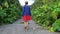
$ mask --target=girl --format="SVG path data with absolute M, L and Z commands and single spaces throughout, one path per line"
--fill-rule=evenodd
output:
M 23 8 L 22 15 L 23 13 L 23 18 L 25 26 L 25 29 L 29 28 L 28 27 L 28 21 L 31 20 L 31 15 L 30 6 L 28 6 L 28 2 L 26 1 L 24 7 Z

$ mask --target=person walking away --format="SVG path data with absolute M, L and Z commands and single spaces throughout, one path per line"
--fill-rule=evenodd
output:
M 25 27 L 26 30 L 28 27 L 28 23 L 31 19 L 31 12 L 29 4 L 28 6 L 28 1 L 26 1 L 22 11 L 23 18 Z

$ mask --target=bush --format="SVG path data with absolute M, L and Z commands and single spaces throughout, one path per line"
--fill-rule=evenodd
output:
M 37 8 L 33 5 L 36 9 L 32 9 L 32 16 L 34 21 L 36 21 L 36 23 L 47 28 L 48 30 L 52 32 L 56 31 L 60 31 L 60 27 L 59 23 L 60 25 L 59 19 L 60 21 L 60 2 L 59 4 L 60 0 L 58 3 L 58 1 L 54 2 L 50 2 L 46 1 L 49 3 L 43 4 L 38 6 Z M 50 4 L 51 3 L 53 4 Z
M 18 1 L 19 0 L 3 0 L 5 1 L 0 0 L 1 1 L 0 10 L 0 24 L 6 24 L 11 23 L 20 18 L 21 18 L 21 7 Z
M 52 26 L 55 32 L 56 31 L 60 31 L 60 19 L 59 19 L 55 21 Z

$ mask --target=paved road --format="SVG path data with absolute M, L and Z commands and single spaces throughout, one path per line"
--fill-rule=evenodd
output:
M 40 26 L 36 24 L 35 23 L 32 19 L 29 23 L 31 23 L 29 25 L 29 29 L 27 30 L 24 29 L 24 24 L 22 22 L 24 21 L 21 19 L 19 20 L 18 20 L 12 24 L 11 24 L 0 26 L 0 34 L 60 34 L 60 33 L 55 32 L 53 33 L 48 31 L 44 29 Z

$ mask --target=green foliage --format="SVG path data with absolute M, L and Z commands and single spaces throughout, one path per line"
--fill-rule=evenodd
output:
M 52 27 L 48 30 L 51 32 L 55 32 L 54 28 Z
M 51 29 L 50 27 L 49 30 L 50 32 L 59 31 L 60 31 L 60 19 L 57 19 L 52 25 Z
M 0 10 L 0 17 L 5 17 L 7 15 L 5 10 Z
M 60 19 L 59 19 L 55 21 L 52 26 L 54 27 L 52 28 L 56 31 L 60 31 Z
M 9 6 L 7 1 L 6 0 L 3 4 L 4 6 L 8 8 Z
M 18 19 L 19 18 L 21 18 L 21 7 L 18 0 L 3 0 L 5 1 L 0 0 L 1 3 L 0 8 L 0 24 L 6 24 L 11 23 Z
M 51 14 L 52 15 L 52 19 L 53 18 L 56 20 L 57 19 L 59 14 L 60 14 L 60 8 L 56 6 L 56 9 L 55 7 Z
M 32 16 L 34 21 L 36 21 L 36 23 L 47 28 L 50 32 L 54 32 L 54 31 L 60 31 L 60 21 L 59 20 L 60 20 L 60 1 L 59 0 L 53 0 L 53 1 L 51 0 L 49 1 L 49 0 L 42 0 L 42 2 L 38 2 L 41 1 L 41 0 L 37 0 L 36 3 L 34 3 L 31 8 L 32 8 Z M 40 3 L 43 3 L 40 5 Z M 38 4 L 39 4 L 39 5 Z M 58 23 L 58 24 L 57 24 Z

